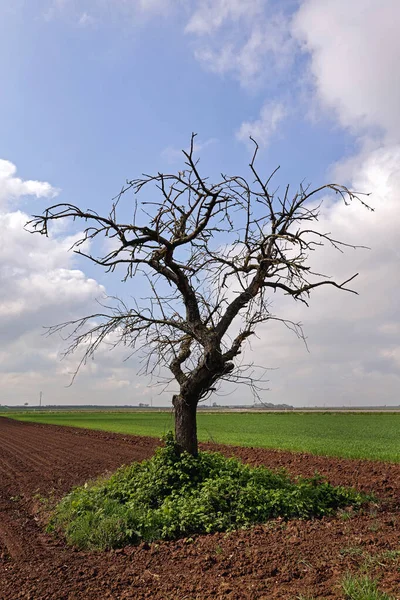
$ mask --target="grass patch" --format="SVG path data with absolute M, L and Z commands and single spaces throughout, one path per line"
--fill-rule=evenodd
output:
M 346 600 L 395 600 L 395 598 L 379 590 L 377 582 L 366 575 L 361 577 L 359 576 L 347 575 L 342 582 L 342 587 Z
M 359 567 L 364 574 L 366 574 L 372 569 L 378 566 L 386 568 L 392 564 L 398 562 L 400 563 L 400 550 L 387 550 L 372 554 L 360 546 L 346 546 L 339 551 L 342 556 L 349 556 L 358 562 Z
M 400 450 L 398 442 L 400 435 L 400 413 L 289 413 L 200 413 L 198 417 L 198 431 L 200 440 L 235 445 L 274 448 L 286 450 L 308 452 L 318 455 L 335 456 L 396 462 L 400 462 Z M 21 413 L 8 413 L 7 416 L 20 420 L 88 428 L 135 435 L 146 435 L 159 438 L 173 427 L 173 414 L 169 412 L 51 412 L 31 412 Z
M 266 521 L 272 518 L 308 518 L 329 515 L 343 507 L 350 506 L 359 507 L 365 501 L 365 497 L 351 489 L 332 486 L 317 476 L 310 479 L 298 478 L 293 482 L 284 471 L 272 471 L 264 467 L 253 468 L 233 458 L 228 459 L 218 453 L 200 452 L 197 457 L 177 452 L 172 436 L 168 436 L 164 447 L 158 449 L 152 458 L 120 469 L 109 478 L 97 481 L 75 489 L 59 503 L 51 522 L 51 527 L 65 533 L 68 542 L 80 548 L 103 549 L 162 539 L 174 539 L 195 534 L 228 531 Z

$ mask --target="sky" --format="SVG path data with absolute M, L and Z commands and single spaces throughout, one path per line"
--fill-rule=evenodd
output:
M 373 213 L 356 204 L 349 207 L 332 200 L 326 202 L 321 225 L 341 240 L 370 247 L 338 253 L 326 248 L 312 256 L 312 266 L 341 280 L 360 272 L 354 283 L 358 296 L 323 287 L 314 292 L 309 308 L 286 297 L 273 304 L 274 315 L 302 322 L 309 349 L 279 323 L 267 323 L 245 354 L 270 370 L 262 401 L 308 407 L 400 405 L 400 253 L 398 241 L 400 219 L 400 79 L 397 74 L 400 57 L 400 3 L 396 0 L 221 0 L 0 0 L 0 405 L 37 404 L 42 391 L 44 404 L 170 404 L 171 392 L 163 392 L 139 372 L 139 358 L 128 359 L 123 349 L 102 348 L 69 386 L 78 357 L 60 358 L 66 342 L 58 336 L 46 337 L 44 327 L 92 313 L 99 298 L 116 293 L 134 297 L 141 285 L 133 279 L 124 284 L 68 251 L 80 231 L 68 226 L 54 228 L 49 239 L 24 231 L 25 222 L 54 202 L 69 202 L 105 213 L 124 182 L 145 172 L 176 172 L 182 168 L 181 148 L 187 148 L 191 133 L 196 131 L 202 172 L 216 178 L 220 172 L 248 174 L 249 134 L 260 142 L 259 168 L 267 175 L 280 164 L 277 184 L 311 182 L 314 187 L 334 181 L 368 193 Z M 210 400 L 223 404 L 251 404 L 251 391 L 240 386 Z

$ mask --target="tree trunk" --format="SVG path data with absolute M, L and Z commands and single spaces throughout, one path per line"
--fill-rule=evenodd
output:
M 197 402 L 189 403 L 180 395 L 175 395 L 173 398 L 173 404 L 175 412 L 175 441 L 181 451 L 185 451 L 195 456 L 198 454 L 197 428 L 196 415 L 197 406 Z

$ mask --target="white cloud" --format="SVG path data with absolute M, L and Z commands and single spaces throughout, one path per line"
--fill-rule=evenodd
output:
M 78 316 L 81 311 L 86 311 L 96 297 L 104 295 L 104 289 L 94 280 L 86 277 L 80 270 L 74 268 L 71 254 L 66 253 L 72 239 L 68 238 L 59 240 L 28 234 L 23 228 L 29 216 L 21 212 L 0 215 L 0 220 L 2 231 L 2 243 L 0 249 L 0 329 L 3 340 L 12 340 L 33 330 L 43 332 L 42 327 Z M 38 344 L 42 340 L 38 334 Z
M 78 25 L 81 27 L 90 27 L 96 24 L 96 19 L 91 15 L 87 12 L 85 10 L 80 16 L 78 20 Z
M 0 350 L 0 404 L 38 403 L 39 391 L 43 391 L 43 404 L 107 403 L 136 404 L 148 395 L 148 379 L 141 377 L 138 384 L 135 376 L 141 365 L 135 357 L 124 363 L 129 351 L 125 348 L 110 349 L 106 344 L 96 353 L 95 361 L 90 361 L 83 366 L 73 386 L 68 387 L 81 355 L 73 355 L 61 360 L 62 353 L 66 348 L 67 342 L 59 336 L 46 337 L 44 327 L 81 317 L 98 311 L 98 304 L 94 301 L 105 296 L 105 288 L 76 267 L 74 253 L 68 252 L 73 242 L 80 238 L 80 234 L 68 235 L 62 230 L 53 227 L 49 237 L 29 233 L 23 229 L 30 216 L 19 210 L 7 211 L 10 202 L 16 209 L 23 196 L 28 203 L 30 197 L 51 198 L 59 192 L 47 182 L 24 180 L 16 177 L 16 167 L 8 161 L 0 161 L 0 227 L 2 234 L 0 249 L 0 335 L 2 342 Z
M 31 396 L 33 380 L 37 386 L 52 386 L 53 391 L 63 387 L 69 380 L 57 376 L 59 353 L 63 343 L 59 338 L 43 338 L 43 325 L 50 325 L 83 315 L 93 307 L 94 298 L 104 295 L 104 288 L 73 266 L 73 255 L 66 253 L 76 236 L 64 236 L 59 238 L 31 235 L 23 229 L 29 217 L 21 211 L 7 212 L 9 205 L 17 206 L 23 196 L 49 199 L 57 195 L 58 190 L 46 182 L 16 178 L 16 166 L 3 159 L 0 163 L 0 226 L 2 233 L 0 248 L 0 329 L 2 342 L 0 375 L 1 403 L 5 403 L 11 399 L 19 403 Z
M 354 0 L 350 2 L 343 0 L 304 0 L 293 22 L 293 32 L 310 58 L 310 66 L 319 99 L 326 108 L 335 110 L 341 124 L 361 134 L 362 128 L 382 127 L 390 141 L 398 141 L 400 134 L 400 78 L 396 76 L 400 59 L 400 41 L 398 33 L 398 24 L 400 20 L 400 3 L 395 0 Z
M 132 2 L 133 5 L 139 9 L 143 13 L 151 14 L 155 15 L 159 14 L 163 15 L 167 15 L 171 12 L 177 7 L 185 5 L 185 0 L 137 0 L 137 2 Z
M 221 75 L 230 74 L 239 81 L 242 86 L 252 88 L 266 84 L 270 76 L 289 66 L 293 58 L 293 41 L 290 36 L 288 19 L 284 14 L 268 9 L 267 4 L 264 0 L 219 0 L 214 2 L 204 1 L 199 2 L 186 27 L 186 33 L 195 36 L 194 51 L 196 59 L 208 70 Z
M 0 159 L 0 210 L 5 208 L 10 204 L 18 200 L 21 196 L 30 195 L 39 198 L 53 198 L 58 194 L 59 190 L 48 183 L 34 180 L 28 180 L 24 181 L 15 176 L 17 170 L 15 165 L 11 161 Z
M 242 123 L 236 134 L 236 138 L 248 144 L 250 135 L 260 146 L 267 146 L 272 136 L 276 131 L 279 124 L 285 117 L 287 113 L 286 109 L 283 104 L 279 102 L 275 103 L 268 103 L 267 101 L 261 109 L 259 118 L 253 121 L 246 121 Z
M 118 392 L 124 388 L 130 387 L 132 384 L 131 380 L 127 379 L 121 379 L 119 369 L 115 369 L 116 373 L 113 374 L 106 378 L 94 380 L 92 384 L 92 390 L 108 391 L 112 392 L 113 391 Z
M 226 21 L 237 22 L 249 21 L 262 14 L 263 8 L 265 4 L 265 0 L 200 0 L 186 27 L 186 32 L 204 35 L 209 35 L 222 27 Z
M 393 348 L 383 349 L 382 351 L 382 355 L 386 358 L 392 359 L 396 364 L 399 370 L 400 370 L 400 346 L 397 346 Z

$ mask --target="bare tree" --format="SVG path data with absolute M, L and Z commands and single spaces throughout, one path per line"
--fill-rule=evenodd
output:
M 325 285 L 356 293 L 347 287 L 356 274 L 339 283 L 312 271 L 308 263 L 309 252 L 328 243 L 339 249 L 350 246 L 313 227 L 320 214 L 320 205 L 314 201 L 317 195 L 334 192 L 346 203 L 357 200 L 364 204 L 359 195 L 340 185 L 330 184 L 314 189 L 301 186 L 291 198 L 287 186 L 281 198 L 270 190 L 271 176 L 264 182 L 255 165 L 258 149 L 257 143 L 249 166 L 253 180 L 250 184 L 243 177 L 222 175 L 218 183 L 213 184 L 201 175 L 194 154 L 194 133 L 189 150 L 184 152 L 186 168 L 177 174 L 146 175 L 128 182 L 113 202 L 110 214 L 106 218 L 91 210 L 84 211 L 72 204 L 55 204 L 29 222 L 31 231 L 47 235 L 49 222 L 66 219 L 77 219 L 86 223 L 81 239 L 74 244 L 74 251 L 111 272 L 122 265 L 126 269 L 124 281 L 142 276 L 151 290 L 146 300 L 133 300 L 130 306 L 114 297 L 98 313 L 51 327 L 50 334 L 70 327 L 67 355 L 82 346 L 85 351 L 80 365 L 93 355 L 101 343 L 112 339 L 114 344 L 124 344 L 133 350 L 144 349 L 147 353 L 146 372 L 167 366 L 180 390 L 172 398 L 175 414 L 175 436 L 179 447 L 193 454 L 197 453 L 196 413 L 199 402 L 213 392 L 223 380 L 248 383 L 257 393 L 258 379 L 240 363 L 239 356 L 246 342 L 261 323 L 277 318 L 270 311 L 271 292 L 280 291 L 306 304 L 312 290 Z M 146 196 L 140 203 L 135 195 L 132 205 L 133 216 L 131 223 L 120 223 L 117 217 L 118 202 L 129 191 Z M 111 237 L 113 250 L 99 257 L 84 252 L 82 244 L 99 236 Z M 301 325 L 280 319 L 301 337 Z

